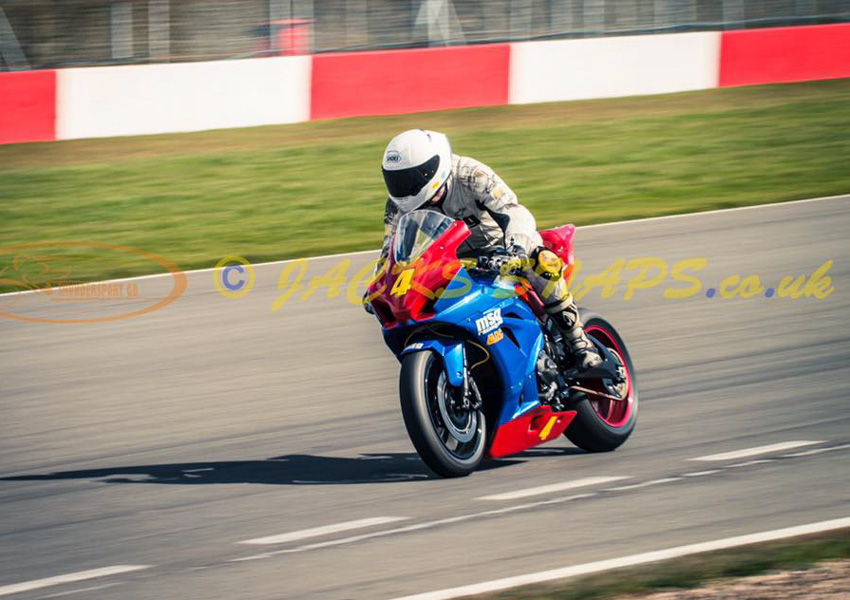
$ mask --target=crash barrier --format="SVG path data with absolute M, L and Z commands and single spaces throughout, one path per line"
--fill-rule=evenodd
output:
M 192 131 L 473 107 L 665 93 L 733 86 L 850 77 L 850 23 L 721 32 L 701 32 L 517 43 L 172 64 L 81 68 L 0 73 L 0 143 L 9 143 Z

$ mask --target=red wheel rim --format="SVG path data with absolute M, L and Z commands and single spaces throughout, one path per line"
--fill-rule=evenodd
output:
M 588 396 L 592 407 L 602 421 L 608 426 L 616 429 L 625 425 L 632 416 L 634 405 L 634 394 L 631 370 L 620 345 L 609 332 L 600 326 L 592 325 L 585 328 L 585 333 L 599 342 L 607 348 L 616 352 L 621 358 L 626 374 L 627 395 L 625 401 L 614 401 L 599 397 Z M 602 392 L 608 393 L 602 381 L 596 379 L 583 382 L 588 388 Z

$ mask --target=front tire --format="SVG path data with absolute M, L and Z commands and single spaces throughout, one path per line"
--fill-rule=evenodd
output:
M 614 450 L 626 441 L 636 426 L 638 410 L 638 393 L 634 367 L 628 349 L 617 331 L 608 321 L 593 313 L 581 311 L 581 316 L 586 334 L 597 344 L 601 344 L 620 357 L 626 372 L 626 389 L 623 393 L 624 401 L 614 401 L 588 395 L 571 407 L 578 413 L 565 432 L 566 437 L 579 448 L 591 452 L 605 452 Z M 610 393 L 602 380 L 588 380 L 580 381 L 584 387 Z
M 451 402 L 453 389 L 448 383 L 442 361 L 433 352 L 426 350 L 405 355 L 402 364 L 400 378 L 400 396 L 403 418 L 410 438 L 420 457 L 431 470 L 444 477 L 459 477 L 466 476 L 477 468 L 483 458 L 486 442 L 486 420 L 482 410 L 455 408 Z

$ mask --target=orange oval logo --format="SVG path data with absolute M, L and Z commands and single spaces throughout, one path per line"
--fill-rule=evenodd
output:
M 130 247 L 100 242 L 69 241 L 65 242 L 35 242 L 19 244 L 0 249 L 0 293 L 0 317 L 29 322 L 69 324 L 100 323 L 136 317 L 161 309 L 175 301 L 185 292 L 187 285 L 186 275 L 177 265 L 161 256 Z M 97 260 L 91 257 L 92 252 L 108 251 L 128 254 L 148 260 L 164 270 L 151 277 L 93 282 L 75 278 L 74 271 L 81 263 Z

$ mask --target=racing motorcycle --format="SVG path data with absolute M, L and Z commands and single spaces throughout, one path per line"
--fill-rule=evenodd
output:
M 613 326 L 599 315 L 580 309 L 586 333 L 603 359 L 598 367 L 579 371 L 563 337 L 544 310 L 540 298 L 526 281 L 505 269 L 510 265 L 506 254 L 490 254 L 468 259 L 458 259 L 458 248 L 470 234 L 467 224 L 426 208 L 408 213 L 400 218 L 388 257 L 369 287 L 366 299 L 380 322 L 386 344 L 401 363 L 400 400 L 405 425 L 413 445 L 427 466 L 442 477 L 468 476 L 486 457 L 496 458 L 514 454 L 565 435 L 576 446 L 590 452 L 612 451 L 626 441 L 636 425 L 638 398 L 634 369 L 627 347 Z M 573 224 L 540 232 L 546 247 L 560 256 L 566 265 L 565 278 L 573 271 Z

